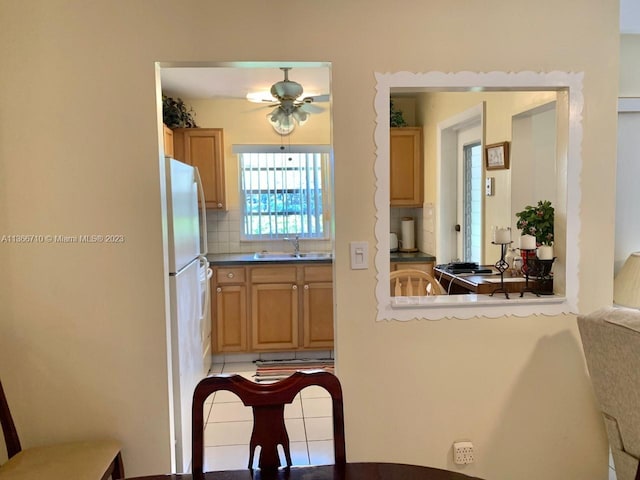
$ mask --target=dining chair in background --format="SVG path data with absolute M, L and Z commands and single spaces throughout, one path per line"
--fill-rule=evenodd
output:
M 23 449 L 21 445 L 3 388 L 0 381 L 0 420 L 7 450 L 8 460 L 0 466 L 0 480 L 8 479 L 33 480 L 58 480 L 67 479 L 106 480 L 110 478 L 114 480 L 124 478 L 124 469 L 120 451 L 121 447 L 119 443 L 113 440 L 101 440 L 66 443 Z
M 418 296 L 445 295 L 446 291 L 438 281 L 433 276 L 426 272 L 420 270 L 406 269 L 392 271 L 390 274 L 391 290 L 391 296 Z
M 333 412 L 333 434 L 335 465 L 344 465 L 346 462 L 342 390 L 338 378 L 329 372 L 319 371 L 299 371 L 280 381 L 268 384 L 258 384 L 236 374 L 230 375 L 220 374 L 205 378 L 197 385 L 194 393 L 192 411 L 192 465 L 193 479 L 200 480 L 203 476 L 204 448 L 204 433 L 203 410 L 205 400 L 214 392 L 225 390 L 236 394 L 246 407 L 252 407 L 254 422 L 249 445 L 250 450 L 248 468 L 253 469 L 255 447 L 260 447 L 258 466 L 261 470 L 276 469 L 281 466 L 277 447 L 281 444 L 286 460 L 286 466 L 291 466 L 290 444 L 284 421 L 284 406 L 292 402 L 301 390 L 310 386 L 318 386 L 323 388 L 331 395 Z

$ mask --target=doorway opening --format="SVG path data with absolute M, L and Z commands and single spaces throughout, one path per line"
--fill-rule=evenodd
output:
M 207 208 L 207 223 L 203 227 L 208 234 L 207 256 L 237 254 L 253 259 L 256 251 L 289 252 L 293 242 L 283 237 L 254 241 L 241 238 L 243 211 L 240 192 L 240 162 L 233 146 L 253 144 L 268 145 L 275 150 L 294 153 L 297 145 L 326 145 L 328 152 L 327 188 L 322 193 L 331 197 L 322 213 L 329 228 L 325 238 L 300 238 L 300 252 L 334 251 L 334 225 L 332 129 L 330 93 L 331 65 L 324 62 L 215 62 L 209 63 L 158 63 L 156 72 L 158 112 L 162 111 L 163 95 L 180 100 L 187 110 L 192 110 L 197 128 L 165 127 L 161 113 L 158 119 L 158 133 L 164 132 L 164 147 L 160 156 L 160 171 L 165 172 L 165 154 L 199 169 L 203 178 L 204 203 Z M 167 327 L 168 337 L 169 397 L 173 407 L 171 422 L 171 443 L 177 446 L 172 454 L 172 471 L 188 472 L 190 460 L 190 425 L 179 420 L 190 414 L 190 397 L 194 388 L 176 379 L 185 378 L 181 365 L 189 365 L 189 382 L 198 381 L 209 372 L 202 368 L 204 357 L 225 359 L 235 355 L 239 364 L 251 357 L 283 353 L 253 348 L 252 333 L 256 324 L 275 318 L 267 308 L 248 308 L 254 297 L 263 298 L 264 286 L 250 283 L 250 272 L 254 265 L 245 263 L 239 269 L 246 275 L 246 283 L 228 280 L 229 285 L 217 285 L 215 274 L 211 284 L 214 288 L 211 297 L 211 312 L 201 319 L 199 339 L 190 338 L 189 345 L 176 342 L 175 309 L 167 286 Z M 294 348 L 282 350 L 296 358 L 304 352 L 304 325 L 329 317 L 335 333 L 334 272 L 312 285 L 288 285 L 289 302 L 296 317 L 291 319 L 298 327 L 293 338 Z M 290 69 L 289 77 L 304 86 L 305 102 L 301 102 L 295 129 L 276 128 L 271 120 L 279 102 L 250 103 L 247 96 L 250 90 L 266 90 L 282 80 L 282 68 Z M 222 349 L 218 340 L 224 336 L 219 329 L 225 325 L 242 325 L 237 332 L 244 331 L 244 347 L 232 352 Z M 322 305 L 321 314 L 305 317 L 307 304 Z M 238 315 L 238 322 L 218 322 L 220 311 L 227 315 Z M 230 290 L 223 300 L 217 300 L 218 290 Z M 171 247 L 169 235 L 165 231 L 164 241 L 167 252 Z M 163 174 L 161 182 L 164 197 L 168 189 Z M 172 138 L 175 149 L 169 151 L 167 138 Z M 290 212 L 293 207 L 288 206 L 281 212 L 276 204 L 277 213 Z M 220 198 L 207 198 L 207 192 L 215 192 Z M 319 77 L 319 87 L 313 88 L 313 79 Z M 313 105 L 306 99 L 312 95 L 316 98 Z M 198 369 L 199 379 L 190 374 Z M 218 308 L 224 301 L 229 308 Z M 224 277 L 235 281 L 241 277 Z M 231 298 L 238 300 L 231 306 Z M 258 311 L 266 313 L 260 318 Z

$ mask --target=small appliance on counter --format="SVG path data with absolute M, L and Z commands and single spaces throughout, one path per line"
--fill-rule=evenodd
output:
M 398 238 L 396 233 L 391 232 L 390 235 L 390 252 L 394 252 L 398 251 Z
M 401 247 L 398 249 L 402 252 L 415 252 L 419 250 L 415 246 L 415 228 L 414 221 L 413 217 L 403 217 L 401 223 L 401 238 L 400 243 Z

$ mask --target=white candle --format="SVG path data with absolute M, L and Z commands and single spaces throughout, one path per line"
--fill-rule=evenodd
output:
M 530 235 L 524 235 L 520 237 L 520 249 L 528 250 L 532 250 L 536 249 L 536 239 L 534 236 Z
M 494 230 L 494 243 L 499 244 L 503 244 L 510 243 L 510 233 L 509 229 L 503 228 L 498 228 Z

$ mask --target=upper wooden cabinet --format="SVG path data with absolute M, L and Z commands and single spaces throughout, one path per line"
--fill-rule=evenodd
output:
M 167 125 L 163 124 L 163 136 L 164 152 L 166 156 L 174 157 L 174 149 L 173 132 Z
M 206 207 L 212 209 L 226 210 L 226 205 L 223 148 L 223 130 L 214 128 L 180 128 L 173 130 L 174 158 L 194 166 L 198 167 L 203 185 Z
M 395 207 L 423 207 L 423 168 L 422 127 L 417 127 L 390 128 L 390 206 Z

